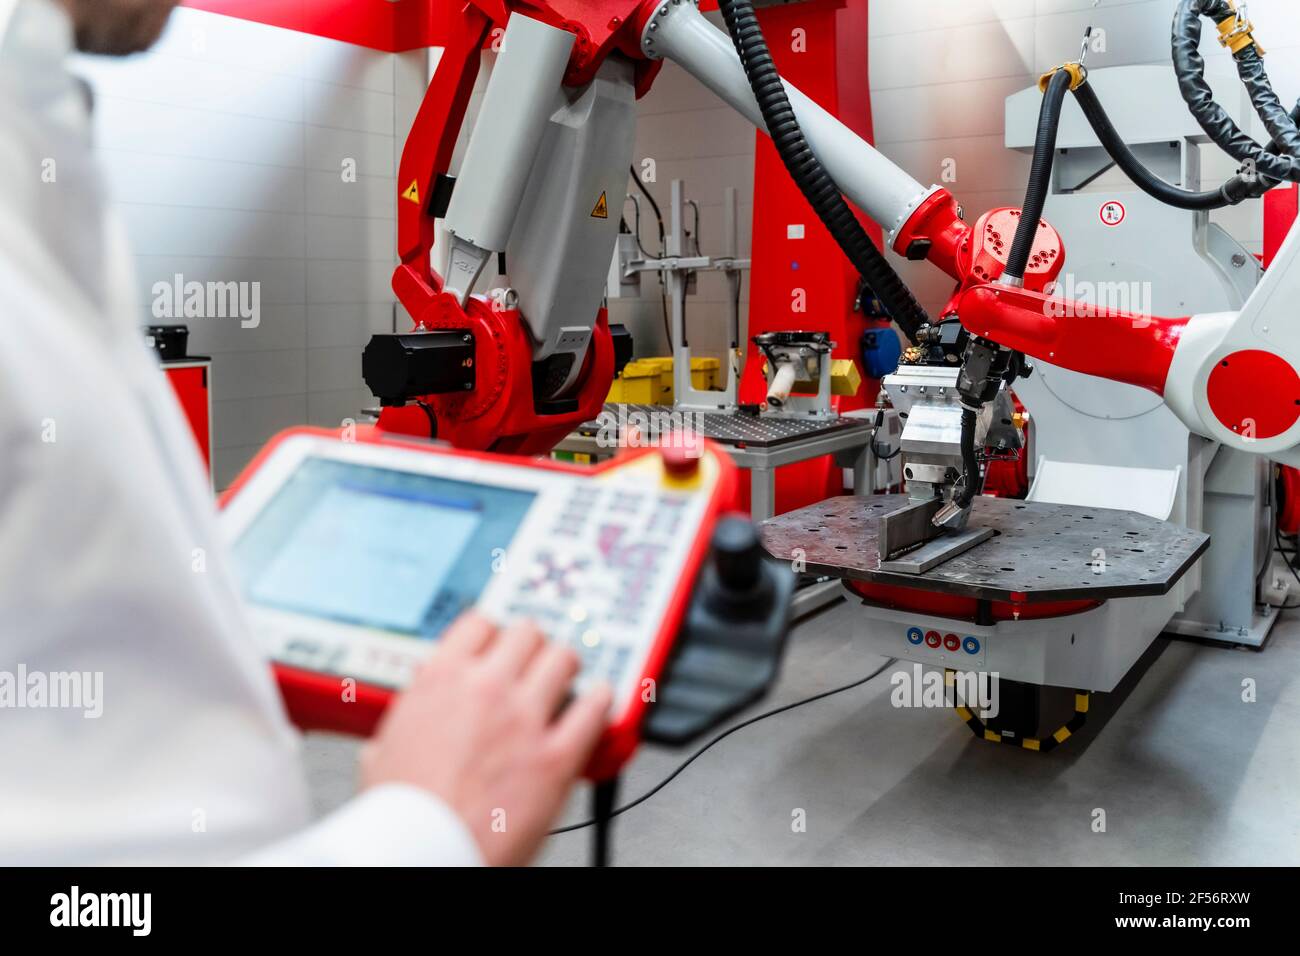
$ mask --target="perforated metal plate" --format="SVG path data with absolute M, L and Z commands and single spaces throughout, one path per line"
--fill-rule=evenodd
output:
M 969 525 L 993 528 L 995 537 L 919 575 L 880 570 L 877 533 L 880 516 L 910 503 L 906 495 L 875 495 L 858 497 L 839 497 L 767 520 L 760 526 L 763 545 L 770 554 L 785 561 L 802 554 L 811 573 L 904 586 L 991 600 L 1026 602 L 1086 600 L 1166 594 L 1209 545 L 1208 535 L 1131 512 L 982 497 L 976 499 Z
M 870 429 L 870 422 L 859 418 L 842 418 L 830 420 L 811 420 L 789 419 L 734 413 L 681 413 L 690 415 L 703 437 L 725 445 L 770 447 L 793 441 L 850 429 Z M 633 404 L 621 405 L 607 404 L 604 411 L 618 417 L 621 408 L 624 415 L 661 416 L 673 414 L 672 406 Z M 595 435 L 601 428 L 600 421 L 590 421 L 577 428 L 582 435 Z

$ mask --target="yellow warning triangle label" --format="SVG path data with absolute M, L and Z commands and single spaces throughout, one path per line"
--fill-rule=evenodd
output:
M 420 202 L 420 197 L 419 193 L 418 180 L 413 180 L 410 185 L 401 195 L 402 198 L 418 205 Z
M 603 190 L 590 215 L 593 218 L 607 219 L 609 215 L 606 192 Z

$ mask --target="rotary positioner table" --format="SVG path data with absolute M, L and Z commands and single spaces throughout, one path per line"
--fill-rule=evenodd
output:
M 1069 737 L 1084 721 L 1091 692 L 1111 692 L 1161 632 L 1195 575 L 1194 564 L 1210 545 L 1208 535 L 1132 512 L 977 496 L 969 524 L 993 532 L 986 540 L 930 568 L 910 572 L 882 567 L 879 540 L 882 521 L 914 504 L 907 495 L 842 496 L 767 520 L 761 527 L 762 544 L 773 557 L 792 562 L 805 573 L 838 578 L 862 601 L 866 624 L 861 636 L 868 647 L 880 654 L 957 673 L 974 672 L 992 677 L 999 696 L 994 713 L 957 706 L 962 717 L 980 737 L 1043 751 Z

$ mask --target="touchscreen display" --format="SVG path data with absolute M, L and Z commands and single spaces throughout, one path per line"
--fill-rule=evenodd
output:
M 235 561 L 245 596 L 250 602 L 272 608 L 424 638 L 435 638 L 457 615 L 475 603 L 535 497 L 535 493 L 308 457 L 235 543 Z

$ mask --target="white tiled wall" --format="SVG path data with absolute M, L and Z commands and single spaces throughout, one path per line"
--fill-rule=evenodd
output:
M 242 328 L 238 319 L 182 318 L 191 328 L 191 352 L 213 356 L 215 469 L 218 486 L 224 486 L 262 443 L 280 428 L 306 423 L 335 426 L 372 400 L 360 377 L 360 353 L 371 332 L 392 329 L 394 297 L 389 287 L 395 243 L 395 158 L 417 101 L 409 90 L 421 90 L 424 56 L 394 56 L 231 18 L 181 9 L 155 51 L 124 61 L 84 58 L 77 66 L 96 92 L 96 142 L 136 250 L 143 322 L 151 320 L 152 285 L 178 274 L 199 282 L 237 280 L 261 283 L 261 316 L 258 328 Z M 356 160 L 356 182 L 344 182 L 343 162 Z

